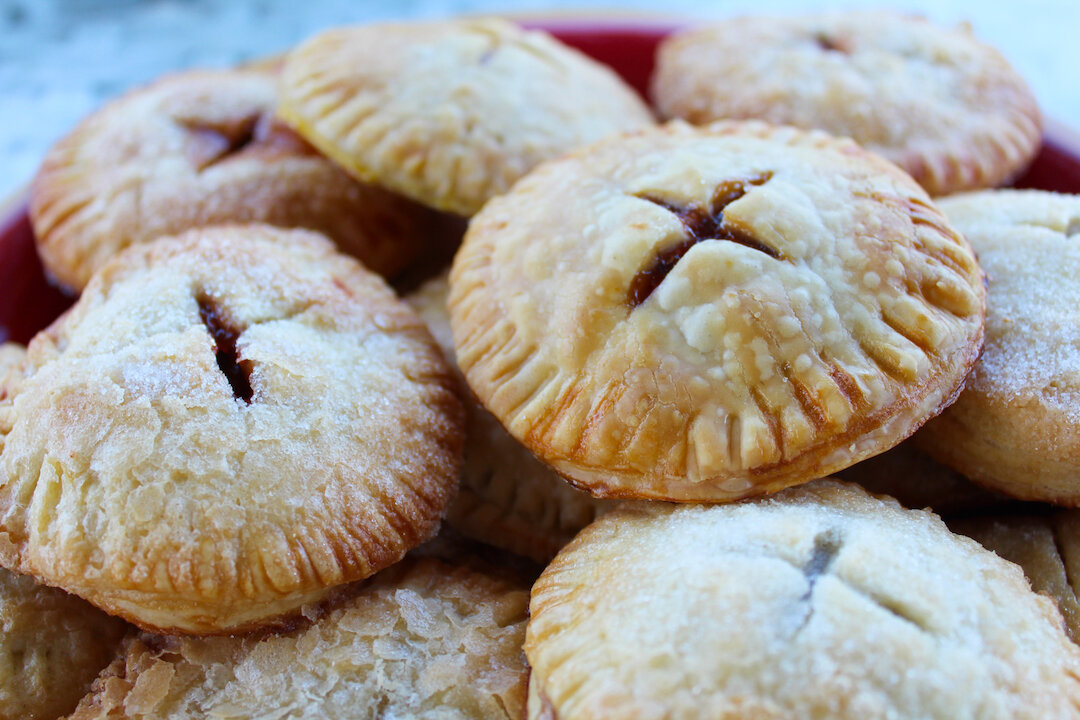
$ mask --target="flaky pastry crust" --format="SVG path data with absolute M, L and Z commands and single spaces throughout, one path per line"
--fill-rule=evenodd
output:
M 507 190 L 514 181 L 538 163 L 612 133 L 652 125 L 652 115 L 642 100 L 610 69 L 540 31 L 527 31 L 503 20 L 476 18 L 417 23 L 380 23 L 324 31 L 292 50 L 284 67 L 279 115 L 304 137 L 356 177 L 376 183 L 428 205 L 465 216 L 473 215 L 489 198 Z
M 967 26 L 947 30 L 918 18 L 885 11 L 823 13 L 782 17 L 747 16 L 676 33 L 660 45 L 651 90 L 661 115 L 703 123 L 726 118 L 764 120 L 847 136 L 905 168 L 932 196 L 1005 184 L 1020 173 L 1034 157 L 1041 142 L 1041 120 L 1035 98 L 1026 83 L 996 50 L 976 40 Z
M 302 227 L 322 232 L 375 271 L 392 277 L 412 263 L 431 242 L 429 236 L 452 232 L 451 223 L 438 214 L 378 188 L 356 182 L 273 117 L 277 101 L 277 74 L 266 70 L 203 70 L 174 74 L 126 94 L 85 119 L 48 152 L 33 183 L 29 210 L 42 259 L 49 272 L 68 288 L 80 290 L 107 259 L 125 247 L 200 226 L 232 222 L 263 222 L 285 227 Z
M 939 460 L 985 486 L 1018 498 L 1080 506 L 1080 284 L 1080 196 L 1034 191 L 984 191 L 942 200 L 942 209 L 971 242 L 989 279 L 985 348 L 956 404 L 914 437 L 918 445 Z
M 731 500 L 808 481 L 890 448 L 953 400 L 981 346 L 985 291 L 981 272 L 968 245 L 908 175 L 849 141 L 766 124 L 731 122 L 696 129 L 683 123 L 613 138 L 542 166 L 474 217 L 451 271 L 450 310 L 458 361 L 476 395 L 513 435 L 570 481 L 600 496 L 687 500 Z
M 219 634 L 264 625 L 327 596 L 332 587 L 369 576 L 435 533 L 458 480 L 463 417 L 452 374 L 419 318 L 377 277 L 314 233 L 259 226 L 207 228 L 131 248 L 102 267 L 73 308 L 30 342 L 25 369 L 12 389 L 0 460 L 0 563 L 68 590 L 149 630 Z
M 579 531 L 615 504 L 611 501 L 598 499 L 571 486 L 515 439 L 471 395 L 463 399 L 466 409 L 466 445 L 460 489 L 447 514 L 447 522 L 467 536 L 546 564 Z M 428 326 L 448 361 L 455 366 L 453 344 L 446 304 L 449 288 L 447 276 L 443 275 L 429 281 L 406 298 Z
M 92 681 L 112 660 L 119 649 L 122 639 L 132 628 L 122 621 L 109 616 L 78 598 L 56 589 L 40 585 L 33 578 L 0 570 L 0 720 L 51 720 L 72 711 L 89 688 Z
M 679 505 L 644 503 L 620 508 L 599 518 L 559 554 L 533 587 L 525 650 L 532 669 L 529 718 L 661 718 L 731 720 L 881 720 L 891 718 L 1007 720 L 1080 717 L 1080 650 L 1067 639 L 1060 614 L 1049 599 L 1032 592 L 1018 567 L 951 532 L 931 513 L 903 509 L 849 484 L 822 480 L 763 499 L 727 505 Z
M 431 560 L 406 560 L 372 578 L 336 608 L 289 633 L 237 638 L 194 638 L 143 636 L 134 639 L 72 716 L 72 720 L 233 717 L 403 718 L 485 718 L 517 720 L 523 716 L 527 670 L 521 648 L 526 620 L 527 590 L 483 573 Z
M 1020 566 L 1036 592 L 1046 595 L 1054 600 L 1064 619 L 1069 636 L 1076 643 L 1080 643 L 1080 511 L 1072 509 L 1048 513 L 985 514 L 952 520 L 948 524 L 953 531 L 969 536 L 1001 557 Z

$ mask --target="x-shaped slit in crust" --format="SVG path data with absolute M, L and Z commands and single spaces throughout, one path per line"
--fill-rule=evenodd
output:
M 830 568 L 841 550 L 844 540 L 839 528 L 829 528 L 818 533 L 814 538 L 810 557 L 800 569 L 807 581 L 807 589 L 799 599 L 799 605 L 806 607 L 806 613 L 799 623 L 796 633 L 805 628 L 813 616 L 814 606 L 812 597 L 818 580 L 826 575 L 830 575 Z M 908 623 L 921 632 L 934 636 L 935 634 L 925 621 L 907 608 L 901 602 L 864 587 L 838 574 L 831 575 L 850 590 L 902 621 Z
M 244 117 L 223 122 L 181 121 L 181 125 L 189 135 L 186 151 L 188 159 L 197 170 L 201 171 L 246 151 L 258 151 L 264 155 L 317 155 L 317 151 L 291 129 L 276 119 L 269 113 L 255 113 Z
M 644 302 L 661 283 L 687 252 L 695 245 L 704 241 L 730 241 L 763 253 L 774 259 L 782 259 L 781 253 L 743 228 L 724 219 L 724 210 L 728 205 L 746 195 L 751 188 L 763 185 L 771 179 L 773 173 L 765 172 L 748 178 L 724 181 L 718 185 L 707 207 L 696 205 L 678 205 L 644 194 L 635 196 L 661 207 L 675 215 L 683 225 L 686 235 L 680 243 L 659 252 L 650 265 L 639 271 L 632 280 L 628 292 L 627 302 L 632 309 Z
M 849 37 L 842 36 L 821 31 L 814 35 L 814 39 L 820 49 L 827 52 L 834 52 L 847 55 L 852 53 L 851 40 Z

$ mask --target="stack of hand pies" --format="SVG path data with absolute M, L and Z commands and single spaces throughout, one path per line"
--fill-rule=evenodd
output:
M 1031 91 L 996 52 L 960 31 L 887 13 L 739 19 L 677 33 L 660 46 L 649 106 L 612 71 L 545 34 L 487 18 L 327 30 L 280 59 L 241 69 L 179 73 L 127 94 L 86 119 L 48 153 L 31 191 L 31 218 L 45 268 L 80 299 L 27 345 L 0 348 L 0 718 L 621 718 L 836 719 L 1080 718 L 1080 519 L 1068 507 L 1080 505 L 1080 248 L 1080 197 L 988 189 L 1016 178 L 1040 146 L 1040 119 Z

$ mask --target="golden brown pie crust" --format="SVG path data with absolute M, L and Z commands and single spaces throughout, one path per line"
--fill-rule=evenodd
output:
M 981 346 L 985 290 L 972 250 L 910 177 L 849 141 L 766 124 L 731 122 L 696 129 L 683 123 L 609 139 L 542 166 L 474 218 L 452 268 L 450 309 L 458 361 L 476 395 L 513 435 L 570 481 L 598 496 L 688 500 L 728 500 L 776 490 L 824 475 L 894 446 L 954 399 Z
M 1080 196 L 1036 191 L 983 191 L 942 200 L 942 208 L 975 248 L 989 281 L 985 348 L 957 402 L 913 438 L 931 456 L 984 486 L 1019 498 L 1080 506 L 1080 284 Z
M 595 498 L 571 486 L 510 435 L 471 394 L 462 400 L 466 408 L 466 433 L 465 456 L 459 493 L 451 504 L 447 516 L 448 523 L 467 536 L 546 564 L 578 532 L 602 513 L 615 506 L 612 501 Z M 454 352 L 446 302 L 449 290 L 446 274 L 429 281 L 406 298 L 425 322 L 450 363 L 454 365 Z
M 371 579 L 334 608 L 287 633 L 242 637 L 191 638 L 142 635 L 133 639 L 73 714 L 71 720 L 232 717 L 491 718 L 517 720 L 524 715 L 527 669 L 522 650 L 528 597 L 526 589 L 490 575 L 431 559 L 405 560 Z
M 816 129 L 851 138 L 905 168 L 932 196 L 996 186 L 1016 178 L 1034 157 L 1041 143 L 1041 120 L 1036 100 L 1026 83 L 996 50 L 976 40 L 967 25 L 947 30 L 920 18 L 885 11 L 819 13 L 781 17 L 746 16 L 675 33 L 660 45 L 651 91 L 661 115 L 702 123 L 723 119 L 755 119 Z
M 233 633 L 271 623 L 327 596 L 333 587 L 369 576 L 434 534 L 456 487 L 460 469 L 463 419 L 454 379 L 422 322 L 381 280 L 315 233 L 253 225 L 208 228 L 130 248 L 102 267 L 73 308 L 29 343 L 25 365 L 0 407 L 0 563 L 76 594 L 149 630 L 190 633 Z
M 322 232 L 374 270 L 389 277 L 398 274 L 416 260 L 432 242 L 431 237 L 452 232 L 442 215 L 378 188 L 354 181 L 273 116 L 278 101 L 276 73 L 253 70 L 200 71 L 173 74 L 127 94 L 88 117 L 49 151 L 33 183 L 29 210 L 43 263 L 55 278 L 73 290 L 81 290 L 97 268 L 122 248 L 196 227 L 229 222 L 263 222 L 285 227 L 302 227 Z
M 641 98 L 610 69 L 540 31 L 524 30 L 501 19 L 469 18 L 433 22 L 381 23 L 329 30 L 307 40 L 289 54 L 283 72 L 280 116 L 320 150 L 358 178 L 378 184 L 430 206 L 469 217 L 491 197 L 503 192 L 534 165 L 614 132 L 653 125 L 652 114 Z

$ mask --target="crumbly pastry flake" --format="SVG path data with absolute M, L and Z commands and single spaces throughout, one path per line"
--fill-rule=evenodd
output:
M 466 397 L 466 434 L 465 455 L 460 488 L 447 513 L 447 522 L 468 536 L 543 563 L 547 562 L 578 532 L 602 513 L 614 506 L 613 502 L 595 498 L 571 486 L 510 435 L 474 398 Z M 426 323 L 450 363 L 454 365 L 454 350 L 446 303 L 449 289 L 446 273 L 428 282 L 406 298 Z
M 56 589 L 40 585 L 32 578 L 0 569 L 0 720 L 50 720 L 73 711 L 94 679 L 115 657 L 122 639 L 132 629 L 126 623 L 103 613 L 80 599 Z
M 354 181 L 273 115 L 277 102 L 277 74 L 255 70 L 201 70 L 174 74 L 132 91 L 89 116 L 48 152 L 33 183 L 29 209 L 42 259 L 49 272 L 64 285 L 79 291 L 106 259 L 128 246 L 205 225 L 259 221 L 286 227 L 304 227 L 324 233 L 375 271 L 392 277 L 413 263 L 430 241 L 429 235 L 451 232 L 442 216 L 383 190 Z
M 528 598 L 526 586 L 517 586 L 490 575 L 437 561 L 407 559 L 374 578 L 333 609 L 289 633 L 235 638 L 186 638 L 143 635 L 132 640 L 118 660 L 98 680 L 71 719 L 112 718 L 297 717 L 346 718 L 520 718 L 524 716 L 527 670 L 522 650 Z
M 332 587 L 371 575 L 435 533 L 456 485 L 460 467 L 462 418 L 454 379 L 422 322 L 381 280 L 312 232 L 257 226 L 208 228 L 132 248 L 102 268 L 72 309 L 30 343 L 24 370 L 10 389 L 0 462 L 0 562 L 66 589 L 151 630 L 220 634 L 263 625 L 326 597 Z
M 615 510 L 591 525 L 560 553 L 533 587 L 525 649 L 532 669 L 529 718 L 787 718 L 834 720 L 880 718 L 1080 718 L 1080 649 L 1070 642 L 1052 601 L 1031 591 L 1019 568 L 952 533 L 931 513 L 907 510 L 849 484 L 821 480 L 768 498 L 726 505 L 640 503 Z
M 783 17 L 749 16 L 677 32 L 660 45 L 651 90 L 661 115 L 703 123 L 726 118 L 755 119 L 818 129 L 849 138 L 901 165 L 934 196 L 1006 184 L 1027 166 L 1041 145 L 1041 121 L 1037 104 L 1027 84 L 996 50 L 975 40 L 969 28 L 944 29 L 922 19 L 885 11 L 824 13 Z
M 489 198 L 500 193 L 536 164 L 612 133 L 651 125 L 654 119 L 646 105 L 613 71 L 540 31 L 527 31 L 503 20 L 478 18 L 420 23 L 386 23 L 326 30 L 292 50 L 284 66 L 280 116 L 313 144 L 358 178 L 376 183 L 430 206 L 467 216 L 474 214 Z
M 808 481 L 893 446 L 954 399 L 981 346 L 985 288 L 969 246 L 910 177 L 846 140 L 758 123 L 732 123 L 696 128 L 680 123 L 604 141 L 541 167 L 475 216 L 451 272 L 451 318 L 458 361 L 475 393 L 510 432 L 566 478 L 596 495 L 681 500 L 729 500 Z
M 986 271 L 989 285 L 985 348 L 957 402 L 914 437 L 918 445 L 935 457 L 984 486 L 1016 497 L 1073 506 L 1080 505 L 1080 291 L 1080 196 L 1037 191 L 1001 190 L 967 194 L 941 200 L 942 209 L 970 241 Z

